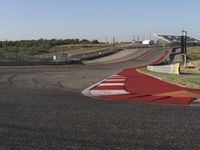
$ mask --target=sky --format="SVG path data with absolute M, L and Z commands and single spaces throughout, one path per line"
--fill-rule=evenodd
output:
M 42 38 L 50 39 L 54 38 L 61 39 L 71 38 L 88 39 L 97 39 L 101 41 L 105 41 L 107 37 L 110 41 L 114 36 L 117 41 L 127 41 L 132 40 L 134 35 L 139 35 L 141 39 L 143 38 L 147 39 L 150 37 L 149 33 L 180 35 L 183 28 L 188 31 L 189 35 L 200 37 L 200 1 L 198 0 L 0 0 L 0 40 L 6 39 L 9 40 L 37 39 Z

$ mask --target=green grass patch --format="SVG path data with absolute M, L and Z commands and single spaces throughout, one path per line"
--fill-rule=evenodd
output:
M 162 73 L 158 73 L 147 70 L 147 68 L 141 68 L 143 69 L 139 69 L 137 70 L 146 74 L 152 75 L 156 77 L 160 78 L 165 81 L 170 82 L 192 88 L 200 88 L 200 75 L 183 74 L 179 75 L 168 74 Z
M 195 60 L 200 60 L 200 47 L 192 47 L 188 49 L 188 52 L 187 52 L 190 59 L 190 60 L 194 61 Z

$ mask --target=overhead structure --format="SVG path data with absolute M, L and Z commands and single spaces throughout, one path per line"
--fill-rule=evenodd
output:
M 181 44 L 182 40 L 182 36 L 170 35 L 160 35 L 154 34 L 154 36 L 170 44 Z M 187 44 L 190 45 L 200 45 L 200 38 L 198 38 L 191 36 L 187 36 Z

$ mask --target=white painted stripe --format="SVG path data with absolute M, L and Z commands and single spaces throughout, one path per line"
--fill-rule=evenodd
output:
M 126 79 L 126 77 L 110 77 L 107 79 Z
M 124 90 L 91 90 L 90 93 L 95 96 L 101 96 L 116 95 L 121 95 L 128 94 L 130 93 Z
M 107 80 L 109 80 L 107 79 L 109 78 L 105 79 L 93 85 L 82 91 L 82 94 L 86 96 L 93 97 L 96 95 L 92 95 L 91 90 L 93 88 L 97 86 L 103 82 Z M 110 77 L 125 77 L 120 75 L 115 74 Z M 119 93 L 126 94 L 130 94 L 126 91 L 123 91 L 122 93 L 121 89 Z M 123 81 L 125 81 L 124 79 Z M 95 92 L 94 90 L 93 92 Z
M 191 104 L 200 104 L 200 99 L 196 99 L 198 100 L 194 100 Z
M 91 89 L 97 86 L 103 82 L 107 80 L 105 79 L 93 85 L 82 91 L 82 94 L 89 97 L 92 97 L 95 96 L 90 93 Z
M 125 81 L 125 79 L 106 79 L 108 80 L 104 80 L 107 81 Z
M 110 77 L 118 77 L 122 75 L 117 75 L 115 74 Z
M 124 86 L 124 83 L 103 83 L 98 86 Z
M 117 75 L 113 75 L 113 76 L 110 77 L 123 77 L 125 76 Z

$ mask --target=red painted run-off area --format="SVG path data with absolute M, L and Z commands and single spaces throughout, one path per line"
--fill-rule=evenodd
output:
M 192 89 L 179 86 L 174 84 L 168 83 L 147 75 L 140 73 L 136 70 L 137 68 L 130 68 L 126 69 L 119 73 L 114 76 L 112 76 L 100 83 L 96 85 L 90 89 L 90 93 L 95 95 L 92 96 L 103 99 L 105 99 L 121 101 L 151 103 L 172 104 L 186 105 L 189 104 L 194 103 L 198 98 L 190 95 L 188 96 L 174 96 L 168 95 L 166 94 L 171 92 L 171 93 L 179 91 L 194 92 L 200 93 L 200 89 Z M 156 49 L 152 50 L 151 50 L 144 54 L 139 57 L 135 58 L 136 59 L 140 59 L 144 57 L 154 51 Z M 152 63 L 156 64 L 164 60 L 164 56 Z M 116 94 L 116 90 L 122 92 L 121 94 Z M 140 66 L 139 68 L 143 67 L 145 66 Z M 108 92 L 105 95 L 104 92 Z M 114 90 L 114 94 L 112 93 Z M 134 59 L 130 60 L 133 61 Z

